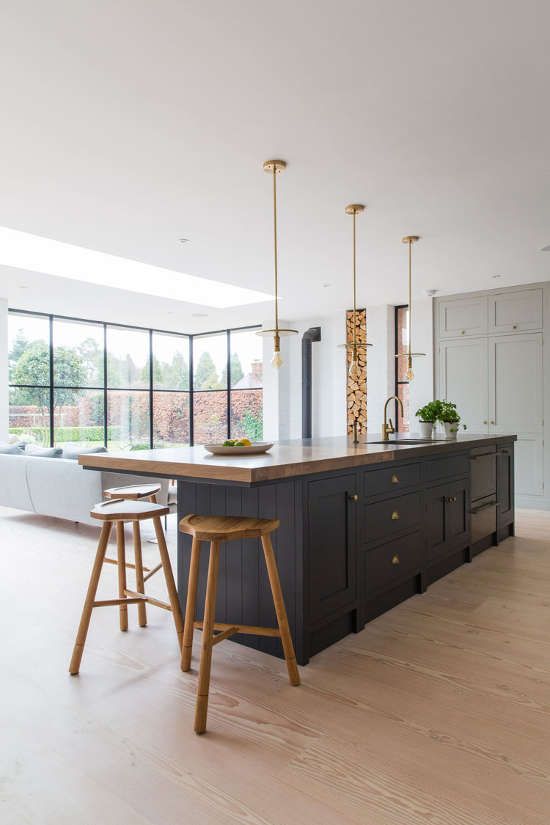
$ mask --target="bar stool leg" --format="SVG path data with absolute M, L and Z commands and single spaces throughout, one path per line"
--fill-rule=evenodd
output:
M 219 542 L 214 540 L 210 545 L 210 553 L 206 593 L 200 664 L 194 727 L 196 733 L 201 735 L 206 729 L 212 654 L 212 645 L 215 617 L 215 611 L 217 584 L 219 565 Z
M 294 686 L 300 685 L 300 679 L 283 596 L 275 557 L 270 535 L 261 536 L 261 541 L 264 553 L 277 619 L 290 682 Z
M 127 587 L 126 574 L 125 544 L 124 525 L 123 521 L 116 521 L 117 550 L 118 572 L 118 582 L 119 598 L 123 599 L 126 598 L 126 592 Z M 128 608 L 127 604 L 119 604 L 119 622 L 121 631 L 128 631 Z
M 181 652 L 183 632 L 184 630 L 181 608 L 173 575 L 172 568 L 160 517 L 156 516 L 153 520 L 154 527 L 157 540 L 166 583 L 167 590 L 177 634 L 178 644 Z
M 145 591 L 142 551 L 141 537 L 139 520 L 132 523 L 133 529 L 133 537 L 135 560 L 136 582 L 136 590 L 140 593 L 144 593 Z M 138 622 L 140 627 L 146 627 L 147 623 L 146 603 L 142 602 L 137 605 L 138 615 Z
M 70 663 L 69 671 L 72 676 L 78 674 L 88 630 L 101 572 L 112 526 L 111 522 L 105 522 L 102 526 L 98 546 L 81 617 Z
M 181 662 L 181 671 L 189 671 L 191 662 L 193 638 L 194 624 L 196 609 L 196 599 L 200 557 L 200 540 L 193 536 L 192 543 L 188 583 L 183 639 Z

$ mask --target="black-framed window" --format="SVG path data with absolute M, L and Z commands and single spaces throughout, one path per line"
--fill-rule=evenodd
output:
M 402 415 L 399 405 L 395 401 L 395 409 L 396 431 L 401 432 L 409 432 L 410 424 L 409 397 L 409 382 L 406 376 L 408 364 L 405 355 L 408 351 L 408 305 L 395 306 L 395 352 L 396 356 L 395 363 L 395 395 L 402 401 L 404 413 Z
M 51 446 L 69 443 L 87 446 L 103 444 L 109 448 L 141 449 L 166 446 L 178 446 L 245 435 L 256 440 L 262 436 L 263 418 L 261 339 L 254 334 L 257 326 L 193 335 L 10 309 L 8 342 L 10 397 L 10 435 Z

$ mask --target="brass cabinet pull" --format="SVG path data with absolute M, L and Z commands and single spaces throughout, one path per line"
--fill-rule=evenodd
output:
M 391 482 L 394 484 L 400 483 L 399 482 L 399 477 L 395 474 L 393 474 L 391 478 Z
M 456 503 L 457 499 L 457 497 L 455 496 L 448 496 L 445 500 L 449 503 Z
M 356 502 L 358 501 L 359 497 L 360 496 L 356 493 L 349 493 L 348 496 L 349 500 Z
M 394 554 L 391 560 L 392 565 L 396 565 L 400 564 L 400 560 L 398 554 Z
M 398 520 L 399 520 L 400 516 L 398 511 L 393 511 L 391 515 L 391 519 L 395 521 Z
M 465 330 L 461 330 L 461 335 L 465 335 L 466 331 Z

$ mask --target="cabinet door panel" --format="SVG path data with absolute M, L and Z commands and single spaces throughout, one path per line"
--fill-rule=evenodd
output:
M 518 435 L 518 439 L 515 443 L 515 492 L 519 495 L 542 495 L 544 491 L 543 468 L 543 441 L 541 436 Z
M 488 431 L 488 357 L 487 338 L 472 338 L 458 341 L 445 341 L 440 344 L 439 397 L 456 403 L 463 421 L 471 433 L 484 433 Z
M 490 418 L 493 433 L 542 433 L 543 404 L 542 334 L 532 334 L 493 337 L 489 338 L 490 356 L 489 363 L 490 385 Z
M 324 617 L 356 599 L 356 545 L 357 503 L 352 499 L 356 492 L 356 474 L 350 474 L 308 483 L 309 520 L 308 529 L 308 556 L 310 589 L 309 620 L 314 621 Z
M 459 545 L 467 546 L 469 538 L 469 508 L 468 487 L 465 482 L 458 482 L 449 486 L 445 504 L 445 536 L 447 544 L 451 547 Z
M 439 301 L 439 332 L 440 338 L 445 338 L 478 335 L 485 333 L 487 329 L 487 296 L 482 296 Z
M 489 332 L 496 333 L 509 333 L 542 329 L 542 288 L 530 289 L 504 293 L 489 297 Z
M 425 494 L 425 528 L 428 553 L 430 557 L 437 555 L 445 548 L 445 497 L 447 493 L 447 487 L 443 485 L 437 487 L 428 489 Z

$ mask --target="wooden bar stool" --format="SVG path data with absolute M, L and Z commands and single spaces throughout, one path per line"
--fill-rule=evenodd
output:
M 125 632 L 128 628 L 128 605 L 148 603 L 172 611 L 180 649 L 182 644 L 183 624 L 182 616 L 168 551 L 160 519 L 169 512 L 169 508 L 149 501 L 125 500 L 118 498 L 95 505 L 89 516 L 103 522 L 97 550 L 69 668 L 71 675 L 78 674 L 93 608 L 107 606 L 119 606 L 119 615 L 120 629 Z M 138 586 L 136 592 L 127 588 L 124 527 L 125 522 L 137 523 L 152 518 L 158 542 L 162 567 L 164 572 L 169 599 L 169 604 L 145 594 Z M 96 596 L 99 580 L 105 557 L 107 545 L 113 524 L 116 524 L 118 580 L 118 598 L 103 600 L 96 600 Z
M 301 684 L 277 567 L 270 534 L 280 526 L 277 519 L 259 519 L 243 517 L 187 515 L 179 524 L 180 531 L 192 536 L 192 544 L 182 650 L 181 667 L 183 671 L 189 671 L 192 651 L 193 631 L 195 627 L 203 630 L 194 729 L 198 735 L 206 731 L 212 650 L 215 645 L 237 633 L 281 637 L 290 683 L 295 686 Z M 271 628 L 215 623 L 215 609 L 219 559 L 219 542 L 259 537 L 262 545 L 279 628 Z M 196 599 L 201 541 L 210 541 L 210 552 L 204 614 L 204 621 L 195 621 Z
M 145 593 L 145 582 L 162 569 L 162 561 L 152 569 L 143 566 L 141 535 L 139 520 L 132 523 L 133 530 L 134 564 L 126 562 L 126 567 L 134 568 L 136 577 L 136 587 L 139 592 Z M 156 497 L 161 488 L 159 484 L 152 483 L 148 484 L 137 484 L 111 488 L 104 490 L 105 497 L 109 499 L 134 500 L 147 500 L 157 504 Z M 145 627 L 147 623 L 146 603 L 142 601 L 138 606 L 138 621 L 140 627 Z M 106 557 L 104 562 L 117 565 L 117 559 Z

